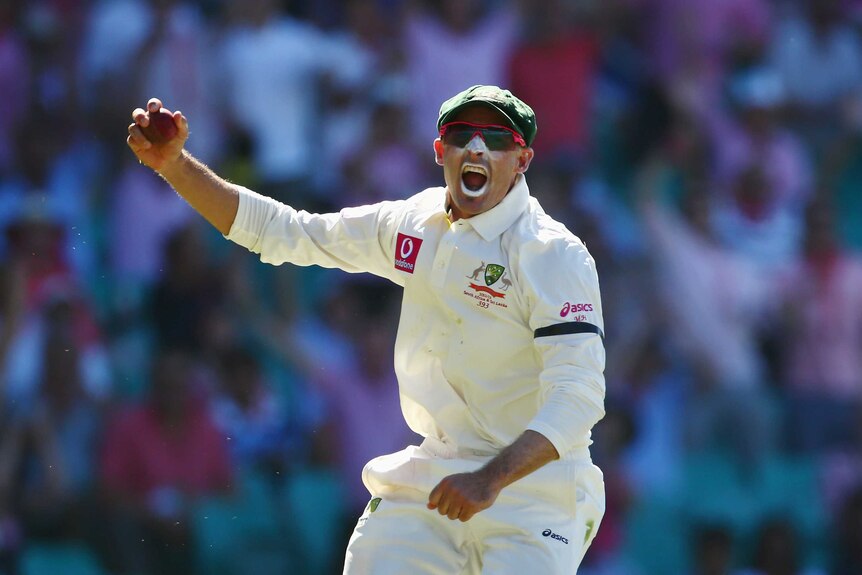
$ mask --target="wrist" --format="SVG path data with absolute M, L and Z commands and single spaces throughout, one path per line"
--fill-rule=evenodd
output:
M 159 167 L 156 171 L 160 176 L 169 181 L 180 173 L 184 166 L 189 160 L 187 153 L 183 148 L 175 158 L 167 161 Z
M 488 463 L 488 464 L 476 471 L 481 481 L 491 489 L 498 492 L 512 482 L 505 471 L 495 459 Z

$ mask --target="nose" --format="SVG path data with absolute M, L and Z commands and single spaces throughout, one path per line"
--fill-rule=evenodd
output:
M 479 155 L 483 154 L 487 149 L 485 142 L 480 133 L 475 133 L 465 148 L 466 151 Z

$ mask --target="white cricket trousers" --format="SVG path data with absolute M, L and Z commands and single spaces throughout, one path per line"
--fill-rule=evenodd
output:
M 495 503 L 466 522 L 451 520 L 426 506 L 430 490 L 447 475 L 477 470 L 491 457 L 457 453 L 438 441 L 425 439 L 421 447 L 412 446 L 399 452 L 374 459 L 365 466 L 362 479 L 372 495 L 372 501 L 358 521 L 346 551 L 344 575 L 574 575 L 596 533 L 605 509 L 603 476 L 599 468 L 592 464 L 587 448 L 551 463 L 503 489 Z

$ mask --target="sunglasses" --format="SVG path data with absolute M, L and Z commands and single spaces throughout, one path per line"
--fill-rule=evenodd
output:
M 490 151 L 504 151 L 513 149 L 516 144 L 526 148 L 526 143 L 523 137 L 511 128 L 500 125 L 478 124 L 466 122 L 452 122 L 443 125 L 440 130 L 440 136 L 445 144 L 463 148 L 478 134 L 483 140 Z

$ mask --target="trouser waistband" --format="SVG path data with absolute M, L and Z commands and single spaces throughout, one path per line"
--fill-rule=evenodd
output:
M 447 459 L 474 459 L 491 458 L 497 455 L 500 451 L 485 450 L 459 447 L 432 437 L 426 437 L 423 441 L 420 447 L 427 452 L 433 455 Z M 580 446 L 571 449 L 560 456 L 560 460 L 590 462 L 591 458 L 588 446 Z

